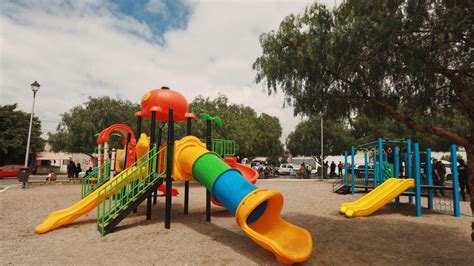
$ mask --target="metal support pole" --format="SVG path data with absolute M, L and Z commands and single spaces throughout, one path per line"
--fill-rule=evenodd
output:
M 394 151 L 394 177 L 396 178 L 400 178 L 400 168 L 399 151 L 399 147 L 397 146 L 395 146 Z M 400 202 L 400 198 L 399 196 L 395 198 L 396 206 L 398 206 Z
M 347 159 L 348 155 L 348 151 L 344 151 L 344 184 L 347 189 L 348 185 L 348 157 Z M 322 174 L 322 169 L 321 172 Z
M 460 211 L 460 198 L 458 170 L 457 159 L 457 148 L 455 144 L 451 144 L 451 165 L 452 175 L 453 197 L 453 205 L 454 207 L 453 214 L 456 218 L 461 216 Z
M 407 177 L 410 178 L 414 178 L 412 174 L 413 167 L 412 166 L 412 156 L 411 152 L 412 150 L 411 145 L 412 147 L 411 141 L 409 138 L 407 141 L 407 160 L 406 169 Z M 413 204 L 413 196 L 409 196 L 409 204 Z
M 163 124 L 159 126 L 158 131 L 157 148 L 157 150 L 159 150 L 161 146 L 162 142 L 162 137 L 164 124 Z M 158 193 L 156 189 L 153 193 L 153 205 L 156 205 L 157 201 L 157 197 L 158 197 L 157 193 Z M 159 165 L 160 164 L 157 164 L 157 168 Z
M 368 156 L 367 152 L 364 152 L 364 157 L 365 173 L 365 188 L 366 186 L 365 190 L 367 193 L 368 189 Z
M 378 158 L 379 164 L 379 173 L 378 180 L 380 184 L 383 183 L 383 162 L 382 145 L 382 138 L 378 138 L 378 150 L 379 154 Z
M 431 151 L 431 150 L 429 147 L 427 150 L 427 155 L 426 162 L 427 162 L 426 166 L 427 182 L 429 186 L 433 186 L 432 171 Z M 428 209 L 431 210 L 433 209 L 433 189 L 429 188 L 428 191 Z
M 184 201 L 184 214 L 188 214 L 189 206 L 189 181 L 185 181 Z M 188 136 L 192 134 L 192 118 L 187 118 L 187 130 L 186 135 L 188 135 Z
M 421 182 L 420 165 L 421 165 L 420 161 L 419 144 L 415 142 L 414 146 L 415 166 L 415 185 L 416 205 L 416 215 L 419 217 L 423 216 L 422 215 L 421 200 Z
M 212 133 L 211 120 L 206 120 L 206 148 L 211 151 L 212 151 Z M 211 196 L 210 192 L 206 189 L 206 221 L 209 222 L 211 221 Z
M 170 230 L 171 220 L 171 215 L 172 193 L 172 175 L 173 165 L 174 143 L 174 113 L 173 109 L 169 109 L 168 114 L 169 114 L 168 119 L 168 131 L 167 148 L 166 157 L 167 155 L 166 182 L 166 194 L 165 199 L 166 197 L 165 214 L 165 228 Z
M 28 134 L 26 151 L 24 167 L 28 167 L 29 153 L 31 137 L 32 125 L 33 120 L 35 103 L 36 91 L 33 91 L 33 96 L 32 109 L 30 117 L 29 129 Z M 24 183 L 23 185 L 25 185 Z
M 152 111 L 151 113 L 151 117 L 150 140 L 150 148 L 152 148 L 156 143 L 155 133 L 156 123 L 156 111 Z M 147 200 L 146 217 L 147 220 L 151 220 L 152 208 L 152 196 L 151 194 L 147 196 Z M 150 170 L 152 167 L 152 162 L 150 162 Z
M 352 195 L 356 194 L 355 193 L 355 148 L 353 145 L 351 148 L 351 181 Z
M 374 148 L 373 157 L 373 165 L 374 175 L 373 179 L 374 183 L 374 187 L 375 189 L 378 185 L 377 178 L 378 180 L 378 175 L 376 175 L 376 169 L 377 155 L 375 151 L 375 150 Z
M 321 114 L 321 121 L 320 119 L 321 125 L 321 156 L 322 168 L 322 172 L 321 179 L 324 179 L 326 172 L 324 169 L 324 148 L 323 130 L 323 117 Z

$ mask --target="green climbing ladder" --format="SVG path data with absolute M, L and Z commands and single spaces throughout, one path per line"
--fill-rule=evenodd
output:
M 99 187 L 110 179 L 109 171 L 110 169 L 110 160 L 107 160 L 98 168 L 93 169 L 87 176 L 83 178 L 81 182 L 82 186 L 81 193 L 81 197 L 83 198 L 87 196 L 94 191 Z M 100 173 L 101 178 L 99 180 L 99 171 L 101 174 Z
M 159 150 L 154 146 L 153 148 L 120 174 L 125 176 L 113 179 L 112 181 L 100 188 L 98 195 L 99 203 L 97 207 L 97 223 L 98 229 L 103 236 L 109 232 L 124 218 L 145 199 L 147 195 L 157 189 L 158 183 L 165 176 L 166 170 L 166 147 Z M 159 158 L 161 162 L 157 166 Z M 99 201 L 104 198 L 102 202 Z

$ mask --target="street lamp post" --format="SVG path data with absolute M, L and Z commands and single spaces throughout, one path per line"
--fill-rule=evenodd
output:
M 28 167 L 28 161 L 30 144 L 31 138 L 32 124 L 34 112 L 35 100 L 36 93 L 37 93 L 40 87 L 40 84 L 36 81 L 30 85 L 33 92 L 33 98 L 32 109 L 30 119 L 28 136 L 27 143 L 25 159 L 24 167 Z

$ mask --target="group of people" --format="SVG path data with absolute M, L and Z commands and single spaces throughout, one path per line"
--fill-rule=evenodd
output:
M 461 196 L 463 201 L 466 201 L 466 193 L 470 195 L 470 190 L 468 177 L 467 172 L 467 165 L 463 159 L 459 159 L 458 172 L 458 177 L 460 189 Z M 445 186 L 446 168 L 442 162 L 436 159 L 433 159 L 432 168 L 432 176 L 434 185 L 439 186 Z M 439 189 L 440 196 L 444 196 L 445 194 L 443 189 Z M 434 192 L 436 197 L 437 191 L 435 188 Z
M 68 165 L 67 168 L 68 178 L 79 178 L 79 174 L 82 170 L 81 168 L 81 164 L 79 163 L 75 164 L 74 161 L 71 160 Z
M 301 179 L 305 178 L 309 178 L 310 174 L 310 172 L 311 172 L 309 167 L 305 165 L 304 161 L 300 166 L 299 170 L 298 171 L 298 175 L 300 178 Z

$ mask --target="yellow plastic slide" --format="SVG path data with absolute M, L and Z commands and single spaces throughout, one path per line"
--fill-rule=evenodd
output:
M 86 214 L 95 208 L 98 204 L 104 200 L 104 197 L 98 200 L 99 188 L 75 204 L 70 207 L 60 210 L 54 212 L 50 214 L 44 222 L 36 227 L 35 230 L 36 233 L 40 234 L 48 232 L 57 228 L 71 223 L 78 218 Z M 127 177 L 127 173 L 129 172 L 130 168 L 120 173 L 115 177 L 102 185 L 105 186 L 111 182 L 116 181 L 120 182 L 123 178 Z M 109 195 L 105 195 L 108 197 Z
M 35 232 L 39 234 L 45 233 L 60 227 L 71 223 L 78 218 L 94 209 L 99 204 L 104 200 L 104 198 L 98 199 L 100 188 L 97 188 L 96 190 L 75 204 L 68 208 L 56 211 L 50 214 L 44 222 L 35 228 Z M 149 151 L 150 138 L 143 134 L 142 133 L 136 147 L 137 158 L 140 158 Z M 102 185 L 101 187 L 103 187 L 114 181 L 120 182 L 122 179 L 126 178 L 129 173 L 134 171 L 136 167 L 132 166 L 126 169 L 110 180 Z M 137 175 L 132 177 L 132 180 L 143 177 Z M 136 171 L 139 173 L 146 174 L 146 171 Z M 105 195 L 105 198 L 109 197 L 111 195 Z
M 267 250 L 275 254 L 278 261 L 287 264 L 306 261 L 310 258 L 313 246 L 311 234 L 305 229 L 285 221 L 280 215 L 284 202 L 282 193 L 257 188 L 241 175 L 235 171 L 228 171 L 231 169 L 218 156 L 213 154 L 206 149 L 204 144 L 197 138 L 188 136 L 176 142 L 175 155 L 175 166 L 174 175 L 182 180 L 193 177 L 205 185 L 205 177 L 216 176 L 214 184 L 225 178 L 233 177 L 225 180 L 233 180 L 225 185 L 211 190 L 215 192 L 220 189 L 228 196 L 225 200 L 228 204 L 227 208 L 233 204 L 238 205 L 235 214 L 236 222 L 252 240 Z M 255 221 L 249 223 L 249 217 L 256 212 L 260 212 L 261 216 Z M 200 170 L 202 164 L 211 170 L 205 171 Z M 205 165 L 199 161 L 204 159 L 209 158 Z M 245 190 L 247 194 L 241 194 Z M 215 160 L 210 160 L 211 156 Z
M 283 197 L 281 193 L 262 189 L 257 189 L 245 197 L 237 210 L 236 217 L 236 221 L 247 235 L 258 244 L 267 250 L 275 254 L 278 262 L 286 264 L 292 264 L 296 262 L 303 262 L 309 259 L 311 255 L 313 246 L 311 234 L 306 229 L 287 222 L 280 215 L 283 204 Z M 261 204 L 266 201 L 269 202 L 265 211 L 257 221 L 251 224 L 247 224 L 247 219 L 252 212 Z
M 405 179 L 389 178 L 389 179 L 372 191 L 361 198 L 353 202 L 349 203 L 343 203 L 340 209 L 340 213 L 345 214 L 346 217 L 359 217 L 368 216 L 372 214 L 390 202 L 395 198 L 408 189 L 415 187 L 414 179 Z

